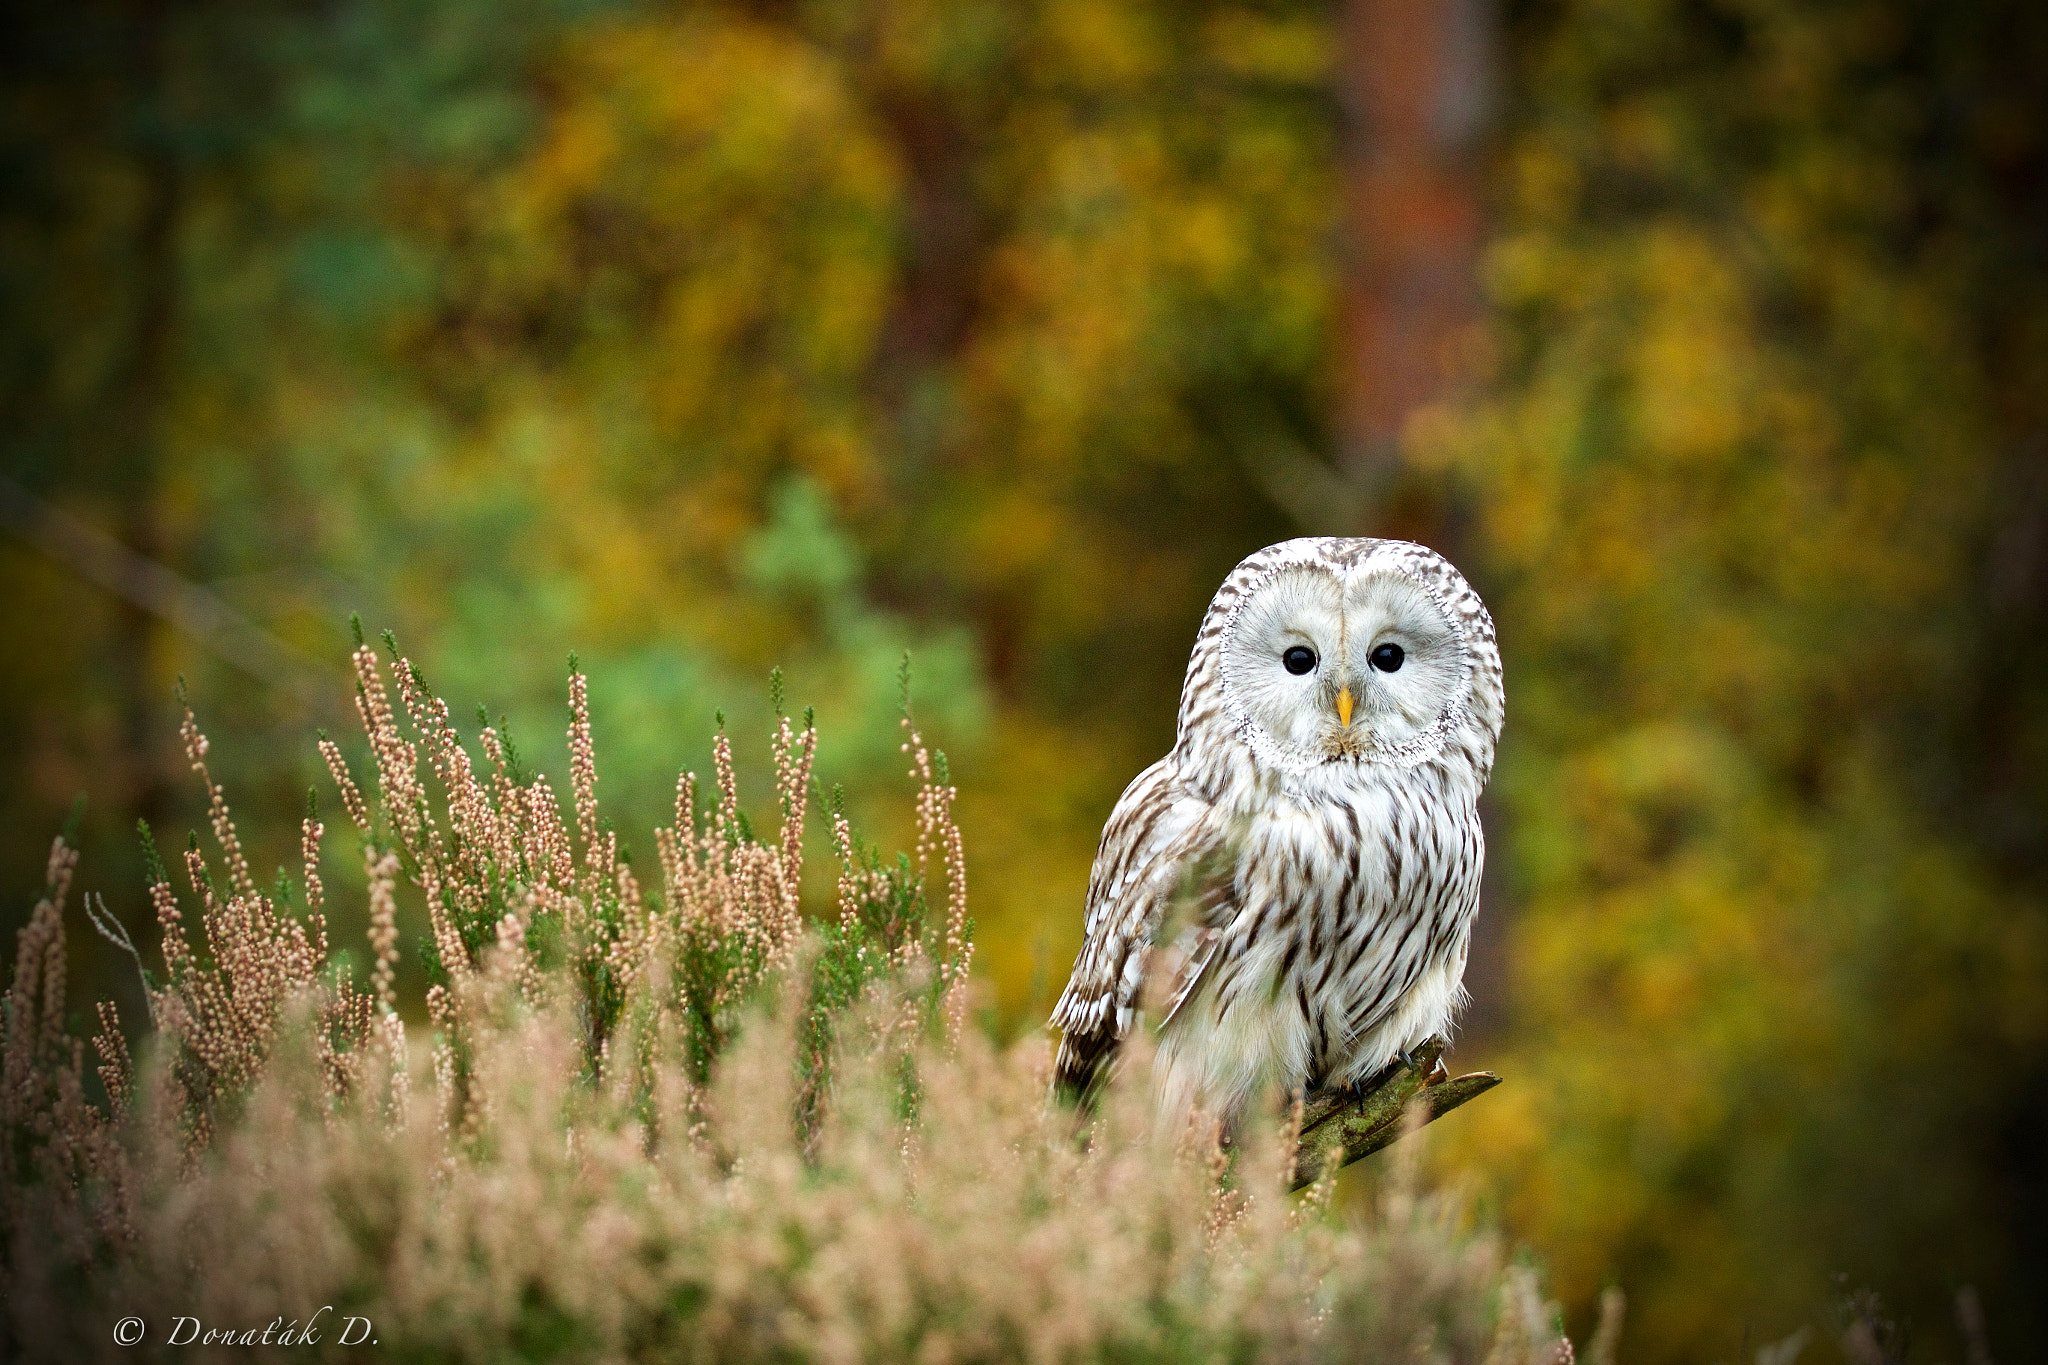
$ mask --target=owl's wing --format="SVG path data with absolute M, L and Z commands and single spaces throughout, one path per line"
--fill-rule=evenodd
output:
M 1126 789 L 1108 820 L 1090 879 L 1083 946 L 1051 1020 L 1063 1033 L 1055 1070 L 1058 1083 L 1071 1090 L 1084 1090 L 1136 1017 L 1155 937 L 1174 903 L 1192 895 L 1194 921 L 1167 951 L 1162 995 L 1169 1015 L 1187 995 L 1215 947 L 1211 903 L 1232 880 L 1209 866 L 1225 852 L 1227 829 L 1209 803 L 1184 789 L 1169 757 L 1147 769 Z

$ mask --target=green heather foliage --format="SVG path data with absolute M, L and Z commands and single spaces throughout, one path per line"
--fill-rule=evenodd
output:
M 358 705 L 376 761 L 367 787 L 322 743 L 366 866 L 371 972 L 362 983 L 329 953 L 318 815 L 304 821 L 305 871 L 260 892 L 188 710 L 187 754 L 209 797 L 215 848 L 187 851 L 185 898 L 152 860 L 164 961 L 144 976 L 154 1026 L 135 1061 L 111 1007 L 100 1007 L 100 1105 L 64 1019 L 64 906 L 77 856 L 60 838 L 5 999 L 0 1334 L 11 1359 L 173 1359 L 165 1337 L 180 1316 L 239 1334 L 328 1312 L 315 1358 L 343 1359 L 346 1318 L 369 1319 L 378 1358 L 409 1360 L 981 1361 L 1400 1360 L 1546 1365 L 1571 1357 L 1530 1271 L 1504 1261 L 1499 1240 L 1400 1174 L 1368 1217 L 1331 1214 L 1325 1182 L 1303 1202 L 1284 1194 L 1296 1133 L 1282 1122 L 1255 1129 L 1227 1155 L 1210 1134 L 1149 1131 L 1146 1043 L 1087 1120 L 1049 1101 L 1050 1055 L 1040 1038 L 1003 1050 L 962 1020 L 970 947 L 962 847 L 942 762 L 903 721 L 917 791 L 914 849 L 890 861 L 861 844 L 836 806 L 826 814 L 839 868 L 833 920 L 807 928 L 795 900 L 816 732 L 782 717 L 771 742 L 782 826 L 772 843 L 749 833 L 723 734 L 704 813 L 685 774 L 673 825 L 655 831 L 662 886 L 643 891 L 601 816 L 583 675 L 570 676 L 572 782 L 566 811 L 486 727 L 479 768 L 408 660 L 396 659 L 397 708 L 372 650 L 357 650 Z M 432 946 L 425 1028 L 393 1012 L 397 897 L 424 899 Z M 143 1346 L 117 1345 L 112 1325 L 131 1314 L 148 1324 Z

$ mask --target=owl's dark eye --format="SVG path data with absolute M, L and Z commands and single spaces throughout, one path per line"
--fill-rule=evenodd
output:
M 1315 651 L 1307 647 L 1298 645 L 1288 649 L 1282 656 L 1282 663 L 1290 674 L 1299 675 L 1307 674 L 1315 668 L 1318 661 Z
M 1375 647 L 1369 656 L 1369 662 L 1372 667 L 1381 672 L 1391 673 L 1400 670 L 1405 658 L 1405 653 L 1400 645 L 1389 642 Z

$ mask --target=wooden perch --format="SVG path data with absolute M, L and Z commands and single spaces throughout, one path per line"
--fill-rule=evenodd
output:
M 1326 1169 L 1340 1168 L 1386 1147 L 1414 1128 L 1419 1128 L 1499 1084 L 1501 1078 L 1492 1072 L 1475 1072 L 1451 1079 L 1442 1063 L 1443 1041 L 1434 1039 L 1415 1050 L 1415 1067 L 1396 1066 L 1360 1098 L 1343 1089 L 1322 1089 L 1306 1096 L 1293 1190 L 1308 1186 Z

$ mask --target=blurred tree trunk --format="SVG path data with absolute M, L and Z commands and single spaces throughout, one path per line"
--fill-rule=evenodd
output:
M 1347 0 L 1342 16 L 1347 214 L 1351 247 L 1344 297 L 1339 427 L 1342 471 L 1359 486 L 1377 517 L 1442 521 L 1442 509 L 1401 512 L 1400 443 L 1411 414 L 1452 394 L 1460 381 L 1465 341 L 1480 316 L 1476 268 L 1482 233 L 1481 142 L 1492 105 L 1493 13 L 1486 0 Z
M 1455 397 L 1470 379 L 1471 340 L 1483 316 L 1477 273 L 1484 226 L 1482 187 L 1484 140 L 1495 101 L 1493 69 L 1496 18 L 1489 0 L 1347 0 L 1341 18 L 1344 53 L 1340 93 L 1345 114 L 1346 210 L 1349 248 L 1342 313 L 1339 460 L 1365 514 L 1361 531 L 1427 543 L 1471 571 L 1455 497 L 1442 480 L 1415 476 L 1403 463 L 1402 441 L 1414 413 Z M 1482 893 L 1485 910 L 1476 922 L 1467 978 L 1474 999 L 1467 1026 L 1481 1034 L 1500 1023 L 1506 994 L 1505 918 L 1497 851 Z M 1498 851 L 1499 810 L 1489 801 L 1482 814 Z
M 156 513 L 163 422 L 177 317 L 177 266 L 174 235 L 179 195 L 179 173 L 169 135 L 165 105 L 169 7 L 167 0 L 138 0 L 129 19 L 125 72 L 134 155 L 141 196 L 134 233 L 131 330 L 125 363 L 115 376 L 110 411 L 116 415 L 115 429 L 102 433 L 104 493 L 112 513 L 111 532 L 136 554 L 161 562 L 165 553 Z M 156 761 L 154 740 L 165 703 L 156 686 L 150 661 L 159 624 L 141 605 L 122 601 L 112 647 L 113 677 L 130 780 L 122 796 L 149 819 L 161 819 L 166 811 L 168 775 Z
M 5 432 L 0 444 L 6 475 L 39 501 L 76 517 L 150 561 L 166 558 L 158 512 L 163 441 L 181 314 L 176 234 L 182 175 L 168 102 L 185 6 L 174 0 L 116 0 L 86 7 L 16 7 L 0 29 L 0 81 L 10 97 L 0 135 L 10 172 L 0 195 L 7 244 Z M 8 796 L 9 834 L 0 840 L 10 865 L 18 852 L 38 878 L 54 820 L 90 772 L 94 808 L 160 818 L 168 812 L 171 792 L 160 667 L 161 625 L 142 607 L 95 586 L 59 558 L 55 596 L 11 592 L 10 610 L 42 614 L 36 624 L 11 618 L 43 652 L 63 650 L 58 668 L 14 670 L 5 700 L 11 714 L 26 717 L 4 745 L 7 762 L 31 777 Z M 76 670 L 75 684 L 52 684 L 62 669 Z

